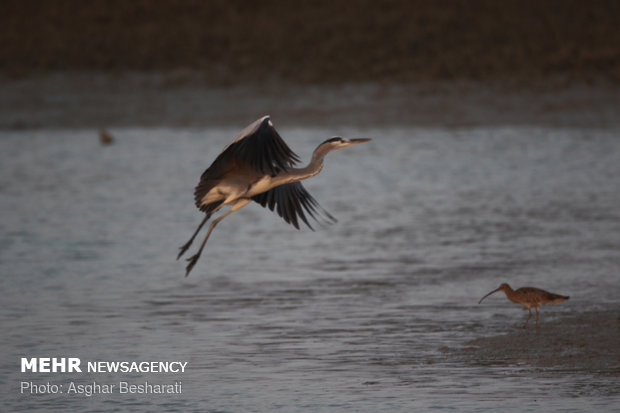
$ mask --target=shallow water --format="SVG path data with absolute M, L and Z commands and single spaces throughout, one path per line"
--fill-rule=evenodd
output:
M 337 224 L 298 231 L 254 202 L 225 219 L 214 232 L 200 261 L 188 278 L 184 278 L 185 263 L 174 258 L 202 217 L 193 204 L 192 190 L 203 170 L 240 129 L 115 129 L 116 144 L 100 148 L 96 130 L 1 131 L 0 238 L 3 349 L 0 361 L 3 404 L 8 411 L 274 411 L 411 411 L 417 408 L 466 411 L 513 411 L 602 411 L 618 408 L 618 370 L 583 372 L 490 360 L 473 362 L 460 354 L 470 340 L 511 331 L 528 314 L 498 294 L 477 305 L 479 298 L 502 283 L 536 286 L 571 296 L 570 301 L 540 310 L 542 327 L 574 312 L 617 308 L 620 265 L 620 142 L 617 129 L 569 129 L 516 127 L 353 129 L 329 130 L 281 127 L 282 137 L 306 161 L 317 143 L 332 135 L 375 138 L 372 142 L 328 154 L 324 171 L 304 184 L 325 209 L 338 218 Z M 84 373 L 20 373 L 19 357 L 79 357 L 85 361 L 188 361 L 187 370 L 182 374 Z M 21 394 L 19 382 L 84 383 L 136 382 L 183 383 L 182 395 L 113 395 Z

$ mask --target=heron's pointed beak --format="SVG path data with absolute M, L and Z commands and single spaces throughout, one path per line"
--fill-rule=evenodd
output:
M 479 304 L 487 297 L 492 294 L 501 290 L 501 288 L 499 288 L 490 292 L 480 299 L 479 303 L 477 304 Z
M 372 139 L 370 138 L 360 138 L 358 139 L 349 139 L 349 141 L 351 145 L 358 144 L 364 142 L 370 141 Z

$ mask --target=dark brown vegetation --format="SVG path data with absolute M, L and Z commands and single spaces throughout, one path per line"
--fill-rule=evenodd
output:
M 51 1 L 3 0 L 0 5 L 0 74 L 11 77 L 58 71 L 96 71 L 101 72 L 193 70 L 202 73 L 208 81 L 216 83 L 281 78 L 293 81 L 318 83 L 384 81 L 411 82 L 466 79 L 479 81 L 511 79 L 539 82 L 548 77 L 584 81 L 601 79 L 620 83 L 620 2 L 615 0 L 425 0 L 320 0 L 308 2 L 281 0 L 254 1 L 232 0 L 180 0 L 176 1 L 120 0 L 57 0 Z

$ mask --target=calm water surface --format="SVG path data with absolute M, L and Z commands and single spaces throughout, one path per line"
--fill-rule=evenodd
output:
M 193 206 L 193 188 L 204 169 L 240 129 L 113 129 L 117 144 L 100 148 L 96 130 L 0 131 L 0 243 L 2 348 L 0 381 L 5 411 L 148 411 L 161 410 L 227 412 L 252 411 L 411 411 L 415 410 L 502 411 L 602 411 L 618 408 L 618 377 L 486 362 L 474 363 L 459 355 L 470 339 L 509 332 L 527 313 L 499 296 L 478 306 L 478 298 L 507 280 L 515 287 L 533 285 L 571 296 L 570 302 L 542 309 L 541 323 L 551 323 L 576 311 L 614 308 L 620 293 L 620 139 L 618 130 L 533 128 L 420 129 L 416 128 L 326 130 L 288 127 L 278 128 L 291 147 L 307 162 L 316 144 L 333 135 L 375 138 L 372 142 L 328 154 L 324 171 L 304 184 L 320 203 L 339 220 L 336 224 L 298 231 L 254 202 L 224 220 L 215 230 L 202 257 L 188 279 L 184 277 L 184 262 L 175 260 L 179 246 L 185 242 L 203 216 Z M 19 357 L 74 356 L 86 361 L 188 361 L 183 374 L 85 373 L 20 373 Z M 112 383 L 120 381 L 163 383 L 182 381 L 182 395 L 21 395 L 20 381 L 40 383 Z

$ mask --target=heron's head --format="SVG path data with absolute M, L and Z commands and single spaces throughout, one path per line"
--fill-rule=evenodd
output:
M 320 146 L 324 146 L 329 148 L 329 150 L 339 149 L 342 148 L 369 141 L 372 139 L 368 138 L 354 139 L 349 139 L 341 137 L 333 137 L 323 142 Z

